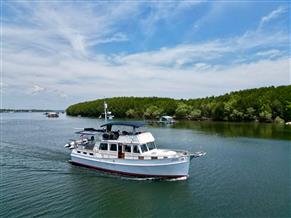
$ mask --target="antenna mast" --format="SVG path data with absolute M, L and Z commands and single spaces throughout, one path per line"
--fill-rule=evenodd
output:
M 107 104 L 104 100 L 104 115 L 105 123 L 107 123 Z

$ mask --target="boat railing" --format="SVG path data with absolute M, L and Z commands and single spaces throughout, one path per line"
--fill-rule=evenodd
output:
M 176 149 L 172 151 L 178 152 L 177 153 L 182 155 L 185 156 L 189 156 L 190 152 L 183 150 L 179 150 Z
M 183 150 L 173 150 L 175 151 L 179 154 L 181 154 L 183 156 L 190 156 L 192 160 L 193 157 L 200 157 L 206 155 L 206 152 L 202 151 L 195 152 L 191 152 Z
M 80 150 L 88 150 L 93 151 L 94 147 L 94 145 L 78 145 L 77 149 L 78 148 Z

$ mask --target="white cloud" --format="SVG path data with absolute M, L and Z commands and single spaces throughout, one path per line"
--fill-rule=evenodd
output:
M 177 17 L 187 10 L 191 8 L 196 7 L 202 3 L 207 2 L 205 1 L 175 1 L 167 2 L 157 1 L 153 1 L 141 6 L 141 7 L 148 6 L 150 11 L 148 16 L 144 17 L 140 22 L 142 27 L 143 33 L 149 37 L 154 34 L 157 29 L 159 28 L 157 25 L 159 21 L 162 21 L 169 25 L 172 25 L 171 20 L 173 19 L 177 19 Z
M 0 88 L 8 87 L 7 86 L 7 84 L 1 81 L 0 82 Z
M 231 66 L 212 66 L 202 62 L 196 64 L 192 67 L 186 68 L 175 68 L 139 62 L 132 64 L 125 63 L 121 65 L 116 65 L 105 62 L 99 62 L 95 60 L 87 61 L 80 61 L 76 59 L 63 59 L 61 63 L 33 65 L 25 65 L 14 62 L 7 63 L 5 68 L 9 72 L 14 72 L 7 76 L 5 82 L 13 85 L 20 88 L 14 92 L 21 92 L 33 82 L 37 81 L 39 85 L 34 85 L 34 92 L 54 93 L 59 96 L 72 96 L 82 98 L 84 100 L 107 96 L 120 96 L 124 95 L 149 96 L 153 95 L 174 97 L 178 98 L 183 97 L 200 97 L 208 95 L 219 94 L 229 91 L 239 89 L 263 86 L 288 84 L 289 78 L 289 59 L 283 58 L 275 60 L 263 60 L 247 64 L 238 64 Z M 21 80 L 14 79 L 20 76 L 17 72 L 21 72 L 22 78 Z M 33 62 L 34 56 L 29 56 L 29 62 Z M 45 88 L 39 84 L 46 84 Z M 17 60 L 16 56 L 11 58 Z M 42 72 L 41 74 L 35 72 Z
M 69 3 L 63 4 L 55 2 L 35 2 L 31 3 L 25 2 L 16 2 L 14 8 L 23 12 L 17 13 L 13 20 L 4 20 L 3 27 L 3 39 L 6 43 L 5 49 L 15 50 L 21 48 L 27 49 L 28 45 L 30 50 L 52 53 L 59 52 L 65 55 L 87 56 L 91 47 L 101 43 L 109 43 L 128 40 L 126 34 L 116 30 L 115 23 L 124 19 L 129 19 L 128 14 L 134 14 L 136 4 L 114 4 L 114 7 L 99 3 L 88 3 L 73 5 Z M 94 11 L 98 7 L 102 8 L 103 10 Z
M 115 24 L 120 20 L 134 17 L 138 7 L 135 3 L 129 4 L 117 4 L 112 7 L 103 6 L 97 2 L 95 7 L 103 7 L 98 13 L 90 6 L 80 4 L 76 9 L 69 4 L 59 8 L 54 4 L 36 4 L 31 11 L 29 2 L 22 5 L 29 13 L 18 13 L 13 22 L 5 21 L 3 25 L 3 38 L 4 42 L 3 57 L 3 84 L 6 84 L 5 91 L 5 99 L 12 99 L 29 97 L 35 107 L 50 107 L 45 105 L 51 103 L 52 105 L 56 102 L 64 108 L 69 104 L 84 100 L 94 99 L 99 97 L 122 96 L 165 96 L 179 98 L 191 98 L 222 94 L 233 90 L 263 86 L 289 84 L 290 60 L 278 47 L 289 47 L 289 36 L 284 32 L 271 33 L 260 31 L 249 31 L 240 36 L 197 43 L 181 44 L 168 48 L 163 48 L 145 52 L 139 52 L 128 54 L 99 54 L 98 50 L 92 52 L 91 48 L 98 44 L 125 41 L 130 40 L 130 36 L 116 28 Z M 156 12 L 159 19 L 165 19 L 171 11 L 163 12 Z M 29 16 L 30 19 L 26 25 L 17 23 Z M 257 56 L 250 62 L 243 54 Z M 161 7 L 162 11 L 167 9 Z M 269 59 L 277 57 L 273 60 Z
M 176 64 L 181 65 L 193 62 L 194 59 L 201 60 L 209 60 L 217 58 L 220 54 L 226 52 L 230 51 L 230 48 L 224 46 L 224 43 L 216 41 L 212 42 L 199 44 L 195 44 L 179 45 L 173 48 L 163 48 L 159 50 L 155 51 L 145 52 L 122 56 L 116 59 L 118 62 L 122 64 L 136 65 L 141 63 L 145 64 L 160 65 L 174 65 Z
M 126 34 L 122 33 L 117 33 L 112 36 L 104 39 L 99 39 L 93 40 L 87 44 L 91 46 L 98 44 L 113 42 L 120 42 L 127 41 L 129 40 Z
M 196 70 L 201 71 L 209 70 L 210 69 L 214 67 L 210 65 L 205 63 L 196 63 L 194 66 Z
M 261 51 L 256 53 L 256 56 L 270 58 L 274 58 L 279 57 L 284 55 L 284 52 L 281 51 L 277 49 L 270 49 L 272 50 Z
M 29 94 L 33 95 L 33 96 L 37 95 L 41 95 L 50 94 L 63 98 L 67 98 L 68 96 L 68 95 L 64 93 L 64 92 L 52 87 L 52 86 L 49 88 L 45 87 L 35 84 L 31 87 L 30 86 Z M 21 83 L 23 84 L 18 84 L 19 89 L 20 88 L 24 88 L 24 89 L 30 85 L 27 83 Z
M 287 12 L 287 8 L 283 6 L 279 6 L 279 7 L 271 12 L 267 15 L 263 17 L 262 18 L 259 25 L 259 28 L 263 26 L 265 24 L 275 19 L 286 12 Z
M 31 94 L 35 95 L 36 94 L 46 91 L 46 89 L 45 88 L 38 85 L 33 85 L 31 90 Z
M 214 60 L 220 59 L 228 55 L 232 55 L 232 57 L 227 59 L 236 62 L 236 59 L 240 59 L 239 54 L 251 51 L 253 49 L 262 49 L 283 46 L 288 46 L 289 38 L 285 33 L 279 32 L 269 35 L 255 31 L 250 31 L 239 37 L 217 40 L 196 44 L 190 44 L 178 45 L 172 48 L 163 48 L 159 50 L 120 56 L 115 58 L 115 61 L 120 64 L 137 65 L 142 64 L 146 65 L 169 66 L 182 67 L 187 64 L 194 64 L 198 62 L 210 62 Z M 274 56 L 275 49 L 272 50 Z M 278 55 L 280 51 L 276 50 Z

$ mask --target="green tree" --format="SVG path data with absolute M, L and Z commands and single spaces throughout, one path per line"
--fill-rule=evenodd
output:
M 175 112 L 175 114 L 176 118 L 180 119 L 184 119 L 189 118 L 190 110 L 191 112 L 191 107 L 184 103 L 179 103 L 177 108 Z
M 286 121 L 291 121 L 291 101 L 287 101 L 286 104 L 284 112 L 284 117 Z
M 216 104 L 215 104 L 212 110 L 212 116 L 214 120 L 223 120 L 224 118 L 224 104 L 220 102 Z
M 227 94 L 215 97 L 213 96 L 204 98 L 184 100 L 183 99 L 177 100 L 169 98 L 147 97 L 118 97 L 103 99 L 99 99 L 92 101 L 84 102 L 69 106 L 66 110 L 67 115 L 79 116 L 97 117 L 104 112 L 103 105 L 104 101 L 108 102 L 109 107 L 108 109 L 114 114 L 116 118 L 122 118 L 126 117 L 135 118 L 143 118 L 144 115 L 151 118 L 156 118 L 161 115 L 164 114 L 172 116 L 175 115 L 177 119 L 195 119 L 200 116 L 197 110 L 201 110 L 201 117 L 217 120 L 242 121 L 243 120 L 250 121 L 258 119 L 261 122 L 270 122 L 278 116 L 287 121 L 291 121 L 291 85 L 287 86 L 271 87 L 266 87 L 255 89 L 250 89 L 232 92 Z
M 147 108 L 144 114 L 145 118 L 155 119 L 159 118 L 159 117 L 162 113 L 162 109 L 161 109 L 156 106 L 151 106 Z
M 270 107 L 269 104 L 264 104 L 261 109 L 261 113 L 260 111 L 259 116 L 260 121 L 267 122 L 272 122 L 272 112 Z
M 126 111 L 126 116 L 129 118 L 137 118 L 138 116 L 137 112 L 133 109 L 128 109 L 130 110 Z
M 235 109 L 234 109 L 230 115 L 231 120 L 234 121 L 242 121 L 244 118 L 244 114 L 241 112 Z
M 200 105 L 199 109 L 201 109 L 202 115 L 204 117 L 211 118 L 212 116 L 212 109 L 215 104 L 215 103 L 211 101 L 214 99 L 209 100 L 211 99 L 205 98 L 207 99 L 203 99 Z
M 277 116 L 274 121 L 275 123 L 280 124 L 284 124 L 285 123 L 284 119 L 283 119 L 278 116 Z
M 248 107 L 250 108 L 247 108 L 245 115 L 245 119 L 251 121 L 251 120 L 255 120 L 256 119 L 255 112 L 256 112 L 254 108 L 252 107 Z
M 201 110 L 197 109 L 193 109 L 190 113 L 190 118 L 194 120 L 196 120 L 200 118 L 201 118 L 202 113 Z
M 268 111 L 261 111 L 259 114 L 260 121 L 267 122 L 272 122 L 272 114 Z
M 282 103 L 277 99 L 276 99 L 272 102 L 271 107 L 273 117 L 278 117 L 276 116 L 282 117 L 284 112 L 284 107 Z
M 233 98 L 231 99 L 225 103 L 224 108 L 225 112 L 224 110 L 225 116 L 227 116 L 229 118 L 232 113 L 233 109 L 234 109 L 237 102 L 235 99 L 236 98 Z

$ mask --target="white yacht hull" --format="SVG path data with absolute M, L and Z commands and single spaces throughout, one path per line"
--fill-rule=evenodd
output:
M 73 152 L 71 154 L 71 163 L 74 164 L 92 168 L 103 171 L 107 172 L 120 174 L 129 176 L 142 177 L 148 177 L 171 178 L 188 177 L 189 172 L 190 158 L 191 157 L 187 156 L 176 158 L 172 158 L 149 160 L 127 159 L 101 158 L 93 157 L 88 155 L 80 154 Z

